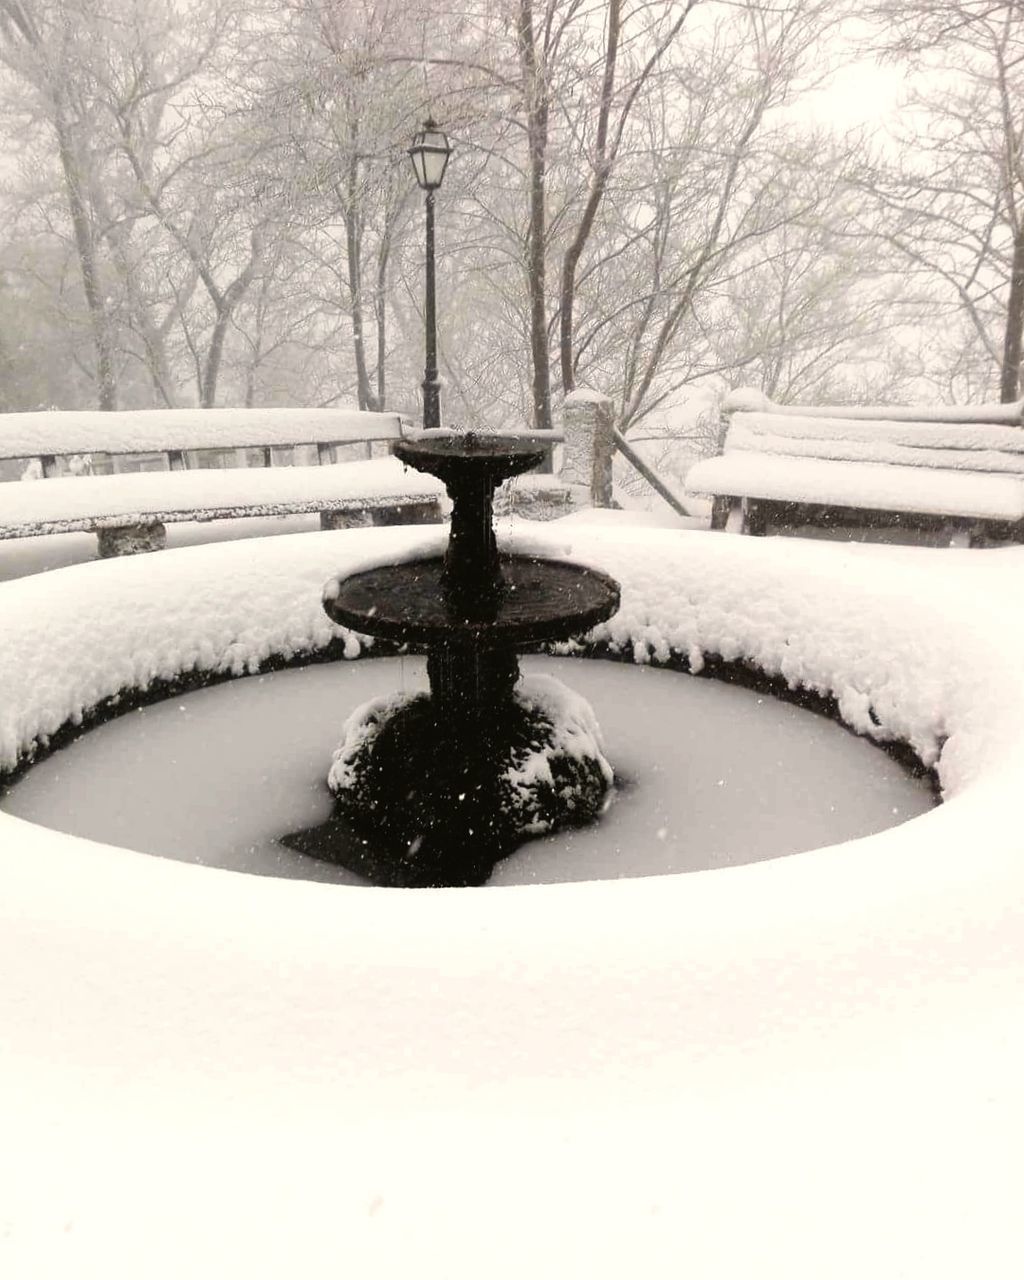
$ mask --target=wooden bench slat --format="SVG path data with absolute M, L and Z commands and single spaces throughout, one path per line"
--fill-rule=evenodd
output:
M 155 520 L 166 522 L 221 519 L 237 515 L 280 514 L 386 504 L 407 504 L 440 497 L 445 491 L 437 479 L 406 468 L 395 458 L 323 466 L 275 468 L 241 468 L 58 478 L 49 481 L 0 485 L 0 537 L 26 536 L 24 531 L 49 533 Z
M 1010 403 L 988 403 L 972 405 L 855 405 L 847 406 L 825 405 L 786 405 L 775 402 L 757 388 L 741 387 L 728 392 L 721 404 L 721 413 L 729 415 L 741 412 L 754 412 L 779 415 L 790 418 L 833 418 L 845 420 L 898 421 L 959 424 L 975 423 L 1020 426 L 1024 423 L 1024 398 Z
M 359 443 L 399 439 L 403 434 L 402 418 L 397 414 L 376 414 L 347 409 L 201 409 L 125 411 L 108 413 L 93 411 L 54 411 L 0 414 L 0 458 L 20 458 L 98 453 L 125 454 L 213 449 L 257 448 L 303 444 Z
M 863 420 L 851 421 L 834 418 L 788 418 L 779 414 L 735 413 L 729 422 L 727 446 L 758 449 L 767 452 L 805 452 L 827 457 L 874 458 L 880 461 L 899 460 L 886 457 L 886 450 L 906 449 L 912 451 L 912 461 L 921 465 L 938 465 L 936 457 L 964 455 L 965 465 L 985 470 L 982 454 L 1006 454 L 1009 465 L 1024 465 L 1024 431 L 1017 427 L 988 423 L 953 424 L 918 421 Z
M 444 487 L 437 479 L 404 467 L 396 458 L 336 463 L 337 445 L 366 444 L 369 458 L 374 443 L 389 444 L 405 435 L 405 424 L 398 414 L 373 414 L 344 409 L 152 410 L 119 413 L 49 412 L 0 415 L 0 459 L 40 458 L 30 470 L 43 478 L 38 482 L 0 482 L 0 539 L 82 531 L 97 532 L 101 556 L 156 550 L 164 545 L 166 523 L 319 512 L 323 527 L 347 527 L 354 523 L 406 523 L 440 519 Z M 123 471 L 117 460 L 130 455 L 155 461 L 159 469 Z M 237 465 L 205 468 L 195 455 L 212 449 Z M 316 465 L 295 464 L 297 446 L 315 447 Z M 91 461 L 86 474 L 71 459 L 80 455 Z
M 697 463 L 687 476 L 687 485 L 692 491 L 722 496 L 864 508 L 874 510 L 1014 521 L 1024 518 L 1024 481 L 1015 477 L 852 462 L 835 462 L 811 458 L 792 458 L 736 451 Z

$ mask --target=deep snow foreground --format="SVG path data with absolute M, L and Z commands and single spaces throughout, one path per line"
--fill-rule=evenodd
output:
M 624 608 L 598 634 L 645 655 L 722 653 L 836 696 L 846 718 L 865 731 L 903 737 L 937 765 L 947 798 L 940 810 L 872 838 L 759 865 L 687 876 L 505 890 L 391 892 L 258 879 L 142 857 L 0 816 L 0 1084 L 0 1269 L 13 1276 L 704 1276 L 1008 1276 L 1020 1272 L 1022 892 L 1018 799 L 1024 763 L 1023 611 L 1017 601 L 1024 551 L 930 551 L 575 526 L 530 533 L 620 577 Z M 422 545 L 423 530 L 366 530 L 194 548 L 62 570 L 0 586 L 0 746 L 4 762 L 108 693 L 191 665 L 232 671 L 328 641 L 334 630 L 319 606 L 322 582 L 340 570 Z

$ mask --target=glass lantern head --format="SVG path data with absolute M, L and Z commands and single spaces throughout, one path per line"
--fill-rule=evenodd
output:
M 452 147 L 446 134 L 438 129 L 435 122 L 428 118 L 422 130 L 415 135 L 413 143 L 408 152 L 412 162 L 418 184 L 423 190 L 432 191 L 438 189 L 441 185 Z

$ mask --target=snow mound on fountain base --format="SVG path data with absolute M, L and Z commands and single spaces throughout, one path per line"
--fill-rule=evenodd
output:
M 597 720 L 587 701 L 552 677 L 534 676 L 519 681 L 510 703 L 469 728 L 443 722 L 430 696 L 423 693 L 376 698 L 361 705 L 347 720 L 327 780 L 336 800 L 335 813 L 314 840 L 302 840 L 304 850 L 338 860 L 378 884 L 412 887 L 484 884 L 496 863 L 529 838 L 595 820 L 606 806 L 615 775 L 604 753 Z

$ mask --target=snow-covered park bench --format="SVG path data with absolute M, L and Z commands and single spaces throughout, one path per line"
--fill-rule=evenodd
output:
M 786 528 L 859 529 L 887 526 L 938 536 L 953 547 L 1024 541 L 1024 433 L 1021 429 L 1023 403 L 927 407 L 778 406 L 758 391 L 745 389 L 731 393 L 722 405 L 726 421 L 723 452 L 694 466 L 687 476 L 687 488 L 713 497 L 712 528 L 755 534 Z
M 0 416 L 0 461 L 18 459 L 39 482 L 0 483 L 0 539 L 80 531 L 96 531 L 103 557 L 163 547 L 166 523 L 319 512 L 325 529 L 360 524 L 417 523 L 440 519 L 441 485 L 435 479 L 406 468 L 389 456 L 337 463 L 337 446 L 386 444 L 404 434 L 399 415 L 331 409 L 176 409 L 108 413 L 80 412 L 14 413 Z M 129 454 L 159 469 L 152 471 L 120 471 Z M 205 450 L 218 451 L 219 467 L 201 466 Z M 281 461 L 292 464 L 300 452 L 317 461 L 304 465 L 273 465 Z

